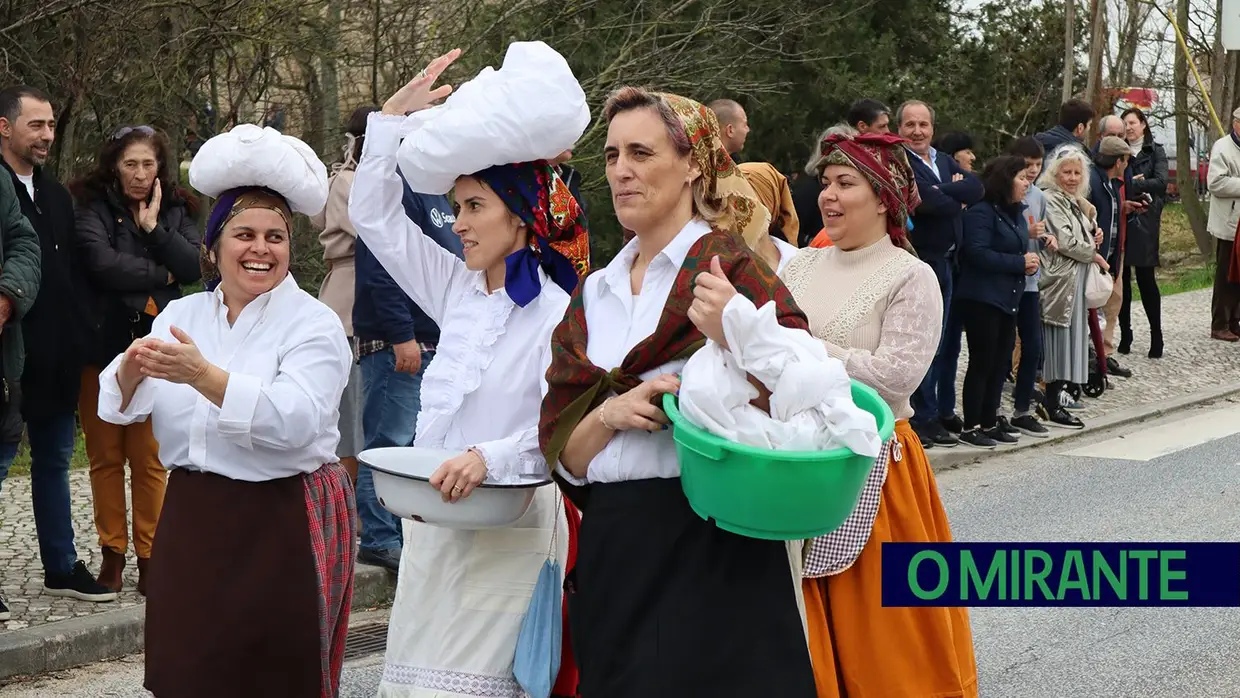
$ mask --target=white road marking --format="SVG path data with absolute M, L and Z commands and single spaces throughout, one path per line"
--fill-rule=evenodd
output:
M 1240 433 L 1240 405 L 1208 412 L 1195 412 L 1183 419 L 1148 428 L 1138 425 L 1132 433 L 1110 439 L 1072 450 L 1060 452 L 1058 455 L 1138 461 L 1148 461 L 1221 438 Z

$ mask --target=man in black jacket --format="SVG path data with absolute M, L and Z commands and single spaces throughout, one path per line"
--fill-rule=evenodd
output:
M 40 167 L 46 162 L 55 133 L 55 118 L 48 96 L 33 87 L 17 86 L 0 91 L 0 148 L 6 175 L 24 217 L 33 226 L 41 253 L 41 281 L 32 306 L 22 319 L 26 361 L 20 378 L 22 395 L 21 414 L 25 421 L 30 445 L 33 509 L 45 578 L 44 593 L 90 601 L 113 601 L 117 594 L 99 585 L 75 551 L 68 473 L 78 431 L 75 417 L 80 381 L 85 322 L 80 275 L 74 264 L 74 229 L 73 202 L 67 190 Z
M 1088 103 L 1079 99 L 1071 99 L 1061 105 L 1059 113 L 1059 123 L 1047 131 L 1041 132 L 1034 136 L 1043 147 L 1045 153 L 1043 162 L 1044 168 L 1056 148 L 1066 144 L 1080 145 L 1084 149 L 1084 135 L 1095 115 L 1093 107 Z
M 921 202 L 912 215 L 912 228 L 909 239 L 919 257 L 935 271 L 941 289 L 943 308 L 942 335 L 936 357 L 918 389 L 910 398 L 915 415 L 910 422 L 925 447 L 958 445 L 959 441 L 953 434 L 961 434 L 964 425 L 955 412 L 955 382 L 963 328 L 959 318 L 952 319 L 951 307 L 956 255 L 962 239 L 964 208 L 981 200 L 983 193 L 981 182 L 973 175 L 964 171 L 950 154 L 937 151 L 931 144 L 934 134 L 934 110 L 924 102 L 910 99 L 897 109 L 896 120 L 900 136 L 909 140 L 907 147 Z

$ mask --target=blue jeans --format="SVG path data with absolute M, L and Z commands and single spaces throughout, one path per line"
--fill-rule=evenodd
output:
M 395 352 L 389 347 L 381 351 L 361 358 L 363 385 L 363 410 L 362 417 L 365 449 L 399 446 L 404 447 L 411 446 L 414 439 L 417 415 L 420 410 L 420 388 L 423 375 L 434 354 L 430 352 L 422 352 L 422 366 L 417 374 L 399 373 L 395 371 Z M 399 518 L 382 507 L 377 500 L 370 468 L 359 462 L 356 492 L 357 506 L 362 523 L 361 550 L 401 549 L 403 537 Z
M 1017 416 L 1030 413 L 1034 387 L 1043 356 L 1042 345 L 1042 337 L 1043 327 L 1040 312 L 1040 293 L 1025 291 L 1018 307 L 1017 318 L 1017 329 L 1021 344 L 1021 351 L 1013 395 L 1015 412 Z
M 921 383 L 910 399 L 914 412 L 912 426 L 922 426 L 932 424 L 941 416 L 949 416 L 954 412 L 955 392 L 954 388 L 955 370 L 961 346 L 961 329 L 958 324 L 955 332 L 949 332 L 951 316 L 951 303 L 953 295 L 953 263 L 950 258 L 938 257 L 928 257 L 922 260 L 931 267 L 937 276 L 942 296 L 943 314 L 941 339 L 934 359 Z M 949 396 L 939 394 L 940 378 L 952 381 L 951 402 L 946 415 L 943 414 L 943 399 Z M 954 352 L 950 354 L 950 366 L 943 366 L 947 361 L 948 351 L 954 343 Z
M 45 572 L 50 575 L 62 575 L 70 573 L 77 559 L 70 503 L 69 470 L 74 448 L 77 427 L 74 410 L 69 411 L 26 423 L 31 455 L 31 473 L 32 505 L 40 554 Z M 18 449 L 18 443 L 0 444 L 0 485 L 7 475 Z

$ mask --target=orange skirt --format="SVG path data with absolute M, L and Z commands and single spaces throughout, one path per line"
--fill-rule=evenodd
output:
M 884 542 L 951 542 L 951 533 L 929 462 L 919 440 L 905 420 L 899 420 L 895 432 L 903 450 L 901 463 L 891 462 L 871 536 L 851 568 L 837 575 L 802 581 L 818 698 L 976 698 L 978 694 L 976 665 L 967 608 L 882 608 L 880 545 Z

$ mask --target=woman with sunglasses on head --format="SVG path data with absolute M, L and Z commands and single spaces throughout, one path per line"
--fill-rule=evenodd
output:
M 181 286 L 200 280 L 196 199 L 177 185 L 175 164 L 167 135 L 147 125 L 116 130 L 101 149 L 94 170 L 69 186 L 76 203 L 75 224 L 77 242 L 93 301 L 93 351 L 83 372 L 79 407 L 89 460 L 95 522 L 103 554 L 99 583 L 120 592 L 129 538 L 125 494 L 125 462 L 130 464 L 133 507 L 133 539 L 139 573 L 137 590 L 145 595 L 145 574 L 165 492 L 166 475 L 149 420 L 123 426 L 105 423 L 97 415 L 100 371 L 139 337 L 149 334 L 154 318 L 171 301 L 181 297 Z

